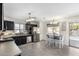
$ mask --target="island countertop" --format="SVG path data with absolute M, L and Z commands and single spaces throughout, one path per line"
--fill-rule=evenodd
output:
M 21 51 L 15 43 L 14 40 L 13 41 L 1 42 L 0 43 L 0 56 L 16 56 L 21 54 Z
M 12 35 L 8 35 L 2 36 L 5 38 L 9 38 L 21 36 L 32 36 L 34 34 L 16 34 Z

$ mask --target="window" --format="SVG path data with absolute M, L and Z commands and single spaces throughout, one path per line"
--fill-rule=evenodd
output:
M 79 23 L 70 23 L 70 33 L 68 33 L 72 36 L 79 36 L 79 32 L 78 34 L 79 30 Z
M 48 33 L 53 33 L 53 27 L 48 27 Z
M 15 24 L 15 33 L 19 33 L 20 32 L 19 29 L 19 24 Z
M 55 26 L 57 27 L 48 27 L 48 33 L 54 33 L 52 32 L 59 34 L 59 26 Z
M 20 32 L 24 32 L 24 25 L 22 24 L 19 25 L 20 31 Z
M 15 33 L 23 33 L 24 31 L 24 24 L 15 24 Z

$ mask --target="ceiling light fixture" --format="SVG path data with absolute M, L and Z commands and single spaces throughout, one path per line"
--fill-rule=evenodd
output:
M 26 22 L 34 21 L 36 18 L 37 17 L 31 17 L 31 12 L 28 13 L 28 19 L 27 17 Z

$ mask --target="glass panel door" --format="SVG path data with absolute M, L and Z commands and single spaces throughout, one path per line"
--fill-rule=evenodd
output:
M 70 23 L 70 34 L 69 32 L 70 38 L 70 46 L 79 47 L 79 23 Z

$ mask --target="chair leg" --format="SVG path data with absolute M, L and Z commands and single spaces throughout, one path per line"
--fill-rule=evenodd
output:
M 60 40 L 59 43 L 59 48 L 62 48 L 62 45 Z
M 61 42 L 62 46 L 63 49 L 63 42 Z
M 59 43 L 59 48 L 63 48 L 63 42 L 61 40 Z

